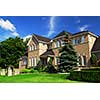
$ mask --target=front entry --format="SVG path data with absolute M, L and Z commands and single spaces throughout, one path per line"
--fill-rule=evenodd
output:
M 47 58 L 41 58 L 41 60 L 42 64 L 46 66 L 47 64 Z

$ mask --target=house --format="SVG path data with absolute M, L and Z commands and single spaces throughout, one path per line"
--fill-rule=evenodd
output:
M 98 62 L 97 61 L 98 64 L 96 65 L 100 65 L 100 35 L 96 40 L 92 49 L 92 53 L 96 55 Z
M 55 65 L 55 66 L 59 64 L 59 58 L 60 54 L 59 51 L 64 44 L 65 31 L 63 31 L 60 33 L 52 39 L 51 39 L 41 36 L 34 34 L 32 36 L 29 41 L 27 45 L 28 46 L 28 50 L 27 65 L 28 68 L 32 67 L 36 67 L 39 61 L 41 61 L 41 62 L 44 66 L 47 65 L 48 60 L 49 62 L 50 56 L 53 60 L 53 65 Z M 66 32 L 69 34 L 69 38 L 71 38 L 69 40 L 73 46 L 75 50 L 77 53 L 78 59 L 79 61 L 78 66 L 84 66 L 82 67 L 89 66 L 91 65 L 90 59 L 91 57 L 91 52 L 95 52 L 93 51 L 94 49 L 92 48 L 96 48 L 95 45 L 97 45 L 99 43 L 100 39 L 94 33 L 87 31 L 83 31 L 81 32 L 77 32 L 79 33 L 71 34 L 70 32 Z M 21 63 L 20 62 L 24 62 L 23 59 L 21 59 L 19 63 L 20 68 L 21 67 Z M 98 47 L 98 50 L 100 54 L 100 47 Z

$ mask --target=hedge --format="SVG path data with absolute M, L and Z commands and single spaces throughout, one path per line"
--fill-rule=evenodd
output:
M 74 71 L 70 72 L 70 79 L 73 80 L 80 81 L 93 82 L 100 82 L 100 71 Z
M 100 67 L 94 67 L 86 69 L 80 69 L 83 71 L 100 71 Z

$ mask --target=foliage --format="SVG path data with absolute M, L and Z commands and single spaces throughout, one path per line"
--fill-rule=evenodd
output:
M 100 71 L 72 71 L 70 74 L 70 79 L 73 80 L 80 81 L 93 82 L 100 82 Z
M 57 73 L 57 71 L 53 65 L 52 66 L 53 58 L 50 57 L 50 59 L 47 66 L 45 67 L 44 71 L 50 73 Z
M 59 58 L 60 58 L 60 62 L 59 69 L 60 72 L 66 72 L 72 69 L 72 68 L 77 66 L 77 61 L 78 63 L 77 58 L 77 56 L 75 51 L 72 45 L 71 45 L 68 33 L 66 33 L 66 36 L 64 40 L 64 45 L 60 51 L 61 54 Z
M 20 73 L 30 73 L 30 70 L 28 69 L 23 69 L 23 71 L 22 69 Z
M 2 42 L 1 41 L 0 50 L 0 66 L 2 67 L 6 67 L 10 65 L 13 65 L 14 67 L 18 67 L 19 59 L 22 55 L 24 55 L 25 50 L 26 46 L 26 45 L 23 41 L 23 40 L 18 37 L 14 38 L 9 38 Z
M 97 58 L 95 54 L 93 53 L 92 52 L 91 59 L 91 64 L 95 66 L 96 66 Z
M 97 62 L 97 66 L 99 66 L 100 68 L 100 58 Z
M 33 68 L 31 69 L 25 69 L 21 70 L 20 74 L 21 73 L 39 73 L 38 70 L 34 70 Z
M 90 67 L 92 68 L 84 69 L 80 69 L 83 71 L 100 71 L 100 67 Z

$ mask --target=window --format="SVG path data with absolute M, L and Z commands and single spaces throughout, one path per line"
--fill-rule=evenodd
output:
M 29 66 L 31 66 L 31 57 L 29 60 Z
M 75 39 L 72 39 L 72 44 L 75 45 Z
M 85 66 L 86 64 L 86 56 L 83 56 L 84 64 Z
M 31 60 L 31 65 L 32 67 L 37 65 L 37 61 L 36 57 L 32 57 Z
M 82 60 L 80 55 L 79 58 L 79 65 L 82 65 Z
M 31 61 L 31 66 L 34 66 L 34 58 L 32 56 Z
M 34 50 L 34 45 L 32 45 L 32 50 Z
M 30 44 L 29 49 L 30 52 L 32 50 L 32 46 Z
M 85 41 L 85 39 L 83 35 L 81 38 L 81 43 L 84 43 Z
M 24 65 L 27 65 L 27 59 L 24 59 L 23 62 Z
M 61 40 L 61 46 L 62 46 L 66 45 L 63 43 L 65 43 L 64 40 Z
M 55 42 L 55 47 L 60 47 L 60 42 L 58 41 Z
M 37 50 L 36 49 L 36 45 L 30 45 L 29 47 L 29 51 Z

